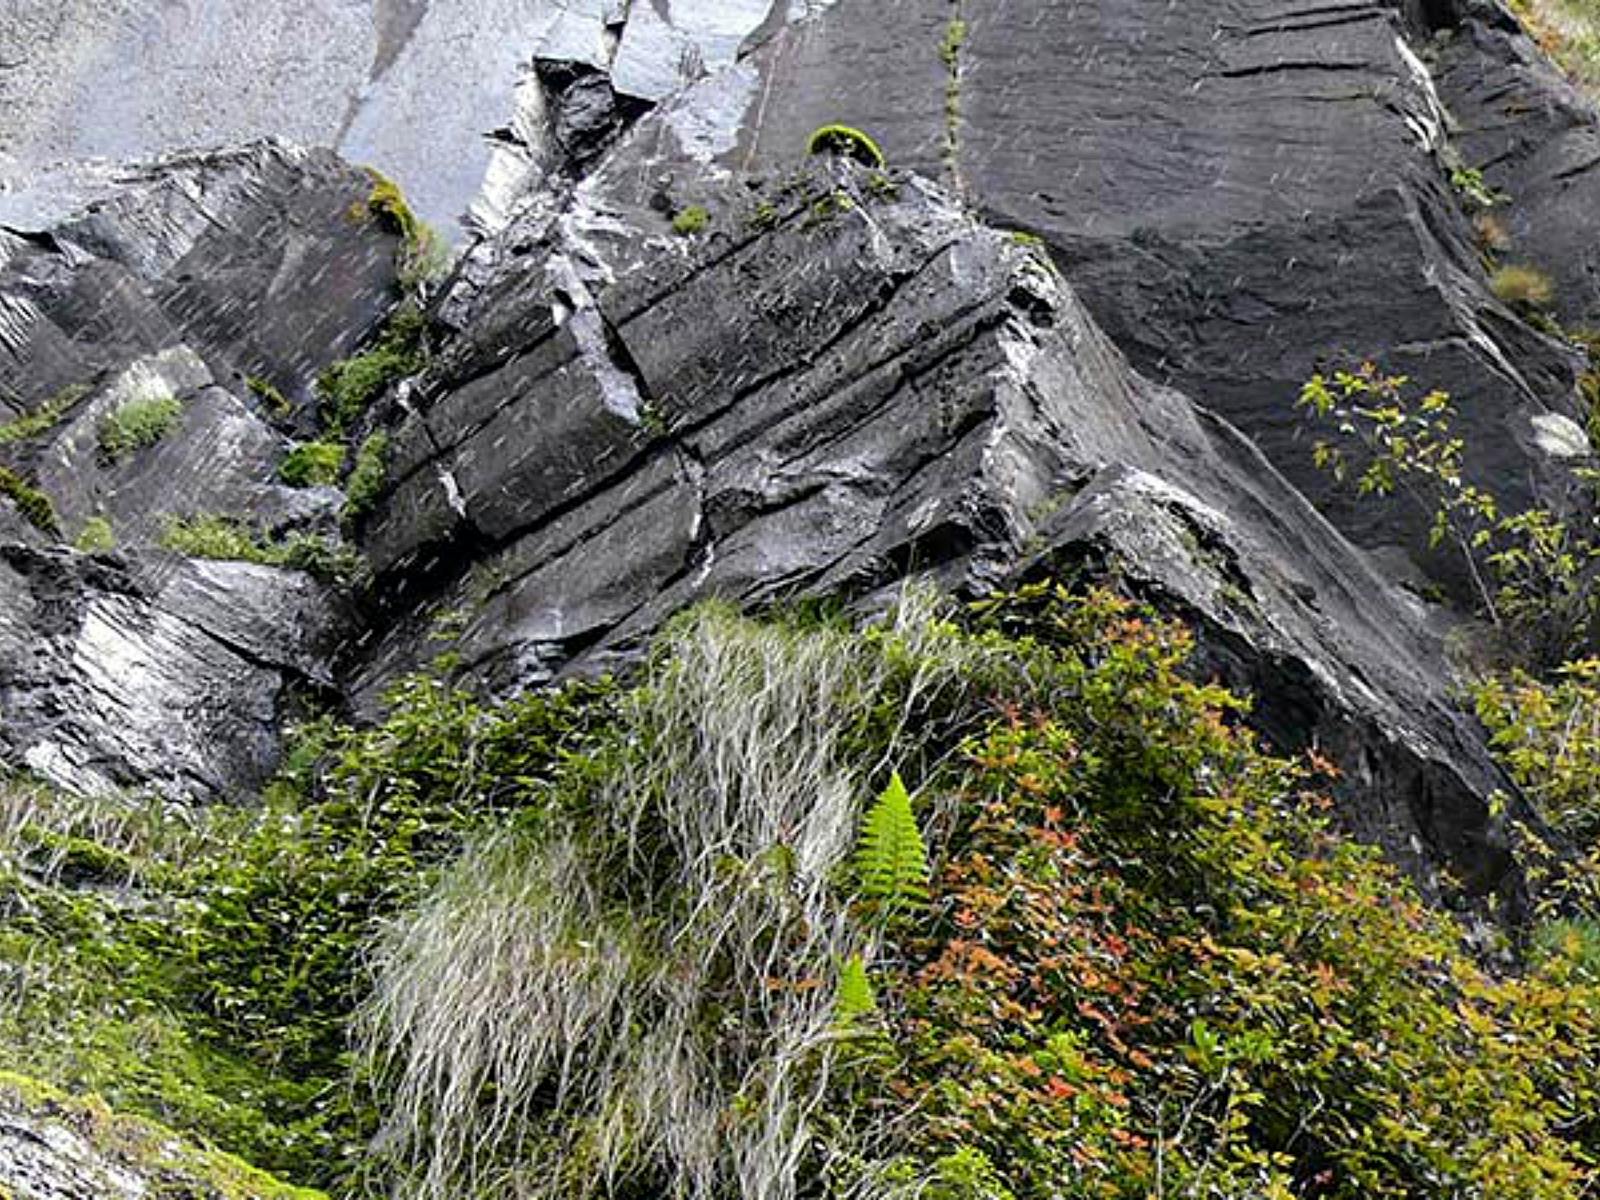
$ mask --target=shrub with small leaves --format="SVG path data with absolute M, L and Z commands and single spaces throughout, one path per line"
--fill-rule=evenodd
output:
M 1337 431 L 1338 438 L 1317 440 L 1312 461 L 1364 497 L 1400 496 L 1431 520 L 1430 545 L 1453 547 L 1468 572 L 1482 610 L 1524 661 L 1537 665 L 1555 664 L 1593 644 L 1600 625 L 1600 528 L 1592 511 L 1578 508 L 1568 517 L 1537 508 L 1506 514 L 1494 494 L 1468 480 L 1464 468 L 1465 442 L 1453 432 L 1456 411 L 1446 393 L 1436 390 L 1414 397 L 1405 376 L 1388 376 L 1368 362 L 1356 370 L 1314 375 L 1303 387 L 1298 406 Z

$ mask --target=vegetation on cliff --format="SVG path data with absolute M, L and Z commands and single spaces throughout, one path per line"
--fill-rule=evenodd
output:
M 8 1063 L 205 1138 L 293 1181 L 347 1194 L 530 1196 L 1349 1197 L 1579 1197 L 1593 1184 L 1591 1096 L 1600 1080 L 1600 957 L 1578 887 L 1523 951 L 1469 945 L 1455 918 L 1421 903 L 1404 878 L 1328 824 L 1336 764 L 1274 757 L 1245 729 L 1246 703 L 1189 675 L 1190 635 L 1123 600 L 1041 584 L 962 614 L 912 595 L 893 619 L 863 628 L 810 615 L 753 621 L 716 606 L 682 617 L 628 688 L 603 682 L 486 706 L 424 676 L 396 691 L 388 721 L 367 732 L 315 721 L 262 809 L 183 815 L 155 803 L 66 802 L 18 782 L 8 788 L 3 842 L 7 1008 L 0 1029 Z M 1526 781 L 1570 779 L 1574 764 L 1516 723 L 1500 723 Z

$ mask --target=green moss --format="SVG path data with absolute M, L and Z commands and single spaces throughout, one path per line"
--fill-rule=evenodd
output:
M 807 153 L 813 155 L 829 153 L 851 158 L 867 166 L 882 170 L 886 165 L 886 159 L 877 142 L 862 130 L 839 124 L 831 124 L 820 127 L 811 134 L 807 143 Z
M 447 272 L 450 261 L 449 246 L 436 230 L 416 215 L 397 183 L 376 169 L 366 168 L 373 185 L 364 201 L 352 206 L 352 217 L 358 220 L 373 219 L 402 242 L 397 257 L 397 267 L 402 289 L 412 294 L 424 285 L 438 280 Z
M 380 430 L 366 438 L 357 453 L 354 466 L 346 485 L 346 502 L 343 513 L 347 520 L 356 520 L 370 511 L 381 495 L 387 480 L 387 459 L 390 437 Z
M 958 13 L 947 24 L 944 38 L 941 48 L 941 57 L 947 68 L 953 72 L 958 68 L 961 51 L 968 35 L 968 26 Z
M 427 361 L 424 343 L 426 319 L 415 306 L 408 303 L 398 308 L 368 350 L 330 366 L 319 375 L 316 386 L 321 399 L 324 428 L 331 434 L 343 434 L 389 386 L 422 370 Z
M 82 1138 L 109 1163 L 128 1169 L 160 1188 L 158 1195 L 172 1198 L 208 1196 L 226 1200 L 328 1200 L 322 1192 L 289 1186 L 230 1154 L 196 1144 L 149 1118 L 116 1113 L 97 1096 L 75 1097 L 49 1085 L 11 1071 L 0 1071 L 0 1108 L 20 1109 L 30 1120 L 65 1129 Z
M 900 186 L 888 173 L 881 171 L 875 171 L 869 175 L 867 182 L 868 191 L 876 198 L 887 201 L 897 199 L 900 194 Z
M 807 227 L 828 223 L 855 209 L 855 202 L 846 192 L 836 189 L 821 197 L 812 204 L 805 221 Z
M 108 519 L 102 516 L 94 516 L 85 521 L 73 543 L 74 549 L 85 554 L 96 554 L 109 552 L 115 548 L 116 541 L 112 525 Z
M 130 400 L 121 404 L 103 419 L 97 432 L 101 451 L 109 461 L 116 462 L 140 450 L 156 444 L 175 426 L 183 410 L 182 401 L 170 394 L 155 394 Z
M 51 397 L 37 410 L 0 426 L 0 446 L 37 436 L 55 427 L 71 408 L 92 391 L 91 387 L 85 384 L 67 386 Z
M 672 220 L 673 231 L 681 236 L 692 236 L 702 233 L 708 228 L 710 221 L 710 213 L 705 207 L 698 205 L 690 205 L 679 211 Z
M 245 562 L 304 571 L 325 582 L 348 583 L 359 577 L 363 564 L 358 555 L 325 538 L 305 533 L 295 533 L 280 541 L 265 541 L 238 519 L 217 514 L 199 514 L 188 518 L 170 517 L 163 528 L 159 544 L 164 548 L 194 558 Z
M 961 0 L 953 0 L 952 14 L 946 26 L 941 52 L 947 75 L 944 104 L 946 131 L 944 157 L 952 172 L 956 171 L 959 148 L 961 113 L 961 52 L 968 34 L 968 26 L 964 19 Z
M 775 205 L 767 200 L 758 203 L 747 219 L 747 223 L 751 229 L 758 231 L 766 231 L 776 227 L 779 222 L 780 216 L 779 211 Z
M 248 390 L 266 405 L 273 414 L 279 416 L 286 416 L 292 413 L 293 407 L 281 391 L 269 380 L 261 376 L 251 375 L 246 377 L 245 383 Z
M 41 531 L 53 535 L 59 535 L 60 527 L 54 506 L 49 496 L 8 467 L 0 466 L 0 495 L 11 500 L 25 520 Z
M 278 470 L 279 478 L 289 486 L 299 488 L 337 484 L 344 463 L 345 447 L 339 443 L 314 441 L 295 446 L 280 464 Z

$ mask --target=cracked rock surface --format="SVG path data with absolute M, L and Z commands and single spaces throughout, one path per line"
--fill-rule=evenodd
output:
M 464 331 L 417 386 L 397 435 L 389 494 L 367 527 L 364 542 L 395 617 L 353 664 L 358 696 L 418 665 L 431 623 L 454 621 L 463 676 L 493 691 L 515 691 L 554 674 L 615 663 L 682 605 L 712 595 L 755 604 L 802 596 L 880 597 L 911 575 L 931 576 L 958 592 L 974 595 L 1045 564 L 1066 577 L 1110 577 L 1197 624 L 1211 668 L 1262 697 L 1263 725 L 1285 746 L 1319 745 L 1351 756 L 1348 821 L 1423 876 L 1443 862 L 1478 892 L 1521 893 L 1488 795 L 1504 783 L 1471 726 L 1451 705 L 1439 647 L 1420 606 L 1386 581 L 1225 418 L 1135 374 L 1041 251 L 975 222 L 942 191 L 911 176 L 893 181 L 843 162 L 748 193 L 717 234 L 689 254 L 667 245 L 585 300 L 603 339 L 583 335 L 577 310 L 525 282 L 541 272 L 525 264 L 484 302 L 494 321 Z
M 1457 167 L 1525 173 L 1519 254 L 1562 258 L 1562 316 L 1587 314 L 1586 154 L 1600 119 L 1544 65 L 1495 0 L 1249 0 L 1139 7 L 1103 0 L 988 4 L 862 0 L 380 4 L 329 40 L 307 94 L 347 96 L 342 54 L 370 74 L 336 134 L 282 127 L 391 167 L 434 217 L 476 194 L 475 239 L 431 308 L 433 357 L 425 372 L 383 396 L 363 425 L 389 434 L 386 487 L 356 531 L 375 583 L 352 604 L 296 572 L 238 564 L 188 564 L 153 548 L 165 515 L 244 511 L 266 530 L 335 530 L 338 491 L 284 489 L 273 475 L 292 439 L 312 432 L 315 373 L 363 344 L 395 300 L 394 239 L 357 215 L 372 180 L 328 153 L 266 143 L 125 169 L 79 164 L 12 187 L 0 224 L 0 406 L 35 415 L 73 388 L 58 420 L 0 453 L 51 499 L 57 531 L 3 500 L 6 753 L 75 786 L 152 782 L 202 796 L 246 788 L 270 766 L 282 718 L 305 688 L 370 713 L 386 684 L 424 663 L 448 628 L 464 682 L 501 694 L 625 661 L 673 611 L 708 595 L 755 604 L 822 594 L 877 604 L 915 574 L 972 595 L 1035 570 L 1113 579 L 1196 623 L 1210 668 L 1257 695 L 1257 721 L 1282 746 L 1319 745 L 1346 760 L 1344 819 L 1427 880 L 1438 867 L 1515 903 L 1522 888 L 1489 801 L 1504 781 L 1453 700 L 1439 633 L 1451 617 L 1395 584 L 1460 586 L 1460 565 L 1427 551 L 1424 522 L 1392 507 L 1350 504 L 1314 471 L 1292 399 L 1311 371 L 1368 357 L 1456 395 L 1472 474 L 1512 505 L 1553 494 L 1592 452 L 1577 425 L 1579 353 L 1494 299 Z M 181 419 L 163 441 L 126 461 L 107 461 L 94 442 L 108 412 L 153 385 L 181 400 Z M 78 33 L 30 9 L 24 74 L 75 46 L 88 58 L 110 9 L 80 0 Z M 55 127 L 38 100 L 5 113 L 27 171 L 91 132 Z M 804 154 L 810 131 L 836 121 L 868 131 L 888 155 L 888 171 Z M 61 544 L 102 513 L 129 541 L 116 555 L 76 556 Z M 210 65 L 159 105 L 199 105 L 221 56 L 204 37 L 183 50 Z M 123 61 L 107 87 L 134 90 L 171 49 Z M 472 87 L 436 104 L 434 84 L 471 62 Z M 181 703 L 183 678 L 208 680 L 217 703 Z M 206 34 L 262 19 L 218 7 Z M 262 37 L 237 52 L 264 62 L 288 43 Z M 118 10 L 118 30 L 157 19 L 137 4 Z M 248 377 L 268 381 L 288 408 L 272 413 Z M 175 708 L 165 723 L 129 717 L 144 703 Z M 40 91 L 66 104 L 76 74 Z M 705 228 L 673 228 L 694 207 Z

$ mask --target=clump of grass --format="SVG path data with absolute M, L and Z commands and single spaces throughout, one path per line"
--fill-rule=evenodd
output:
M 710 213 L 705 207 L 698 205 L 690 205 L 680 210 L 672 220 L 673 231 L 681 236 L 689 237 L 702 233 L 708 228 L 710 221 Z
M 48 399 L 39 409 L 4 424 L 0 426 L 0 446 L 35 437 L 52 429 L 77 402 L 93 390 L 87 384 L 75 384 L 64 388 Z
M 316 386 L 322 401 L 324 426 L 330 433 L 341 434 L 358 420 L 372 402 L 395 382 L 421 371 L 427 363 L 424 342 L 427 318 L 410 302 L 400 305 L 370 349 L 330 366 L 319 375 Z
M 345 518 L 352 521 L 366 514 L 374 505 L 382 492 L 387 480 L 387 456 L 390 437 L 380 430 L 367 437 L 357 452 L 356 459 L 346 486 L 346 501 L 343 512 Z
M 158 392 L 128 400 L 117 407 L 102 420 L 98 432 L 99 447 L 106 459 L 114 463 L 140 450 L 156 444 L 175 426 L 183 410 L 182 401 L 169 393 Z
M 807 153 L 813 155 L 829 153 L 854 159 L 866 166 L 881 170 L 886 167 L 886 160 L 882 150 L 876 141 L 862 130 L 842 124 L 831 124 L 820 127 L 811 134 L 807 143 Z
M 911 601 L 893 627 L 865 636 L 848 629 L 755 625 L 722 608 L 701 609 L 668 633 L 640 688 L 625 700 L 615 738 L 557 787 L 562 806 L 472 849 L 417 911 L 390 930 L 377 957 L 378 985 L 363 1026 L 370 1056 L 389 1093 L 387 1142 L 417 1167 L 405 1194 L 434 1197 L 473 1195 L 492 1178 L 522 1197 L 589 1197 L 634 1184 L 650 1195 L 793 1197 L 840 1027 L 835 1002 L 840 965 L 872 954 L 873 926 L 856 923 L 837 883 L 850 853 L 877 756 L 899 760 L 932 732 L 915 714 L 938 692 L 981 693 L 981 651 L 951 639 L 927 603 Z
M 103 516 L 93 516 L 85 522 L 73 544 L 75 549 L 81 553 L 88 554 L 106 553 L 114 549 L 116 544 L 113 528 L 109 520 Z
M 188 518 L 172 517 L 165 524 L 159 541 L 163 548 L 194 558 L 245 562 L 304 571 L 325 582 L 348 583 L 358 576 L 362 565 L 359 555 L 324 538 L 304 533 L 295 533 L 280 541 L 265 541 L 239 519 L 217 514 L 200 514 Z
M 0 465 L 0 495 L 11 500 L 25 520 L 41 531 L 54 536 L 60 533 L 59 521 L 53 504 L 48 495 L 10 468 Z
M 278 467 L 279 478 L 288 486 L 298 488 L 333 485 L 338 481 L 345 460 L 345 447 L 337 442 L 312 441 L 295 446 Z
M 1507 264 L 1496 269 L 1490 276 L 1490 287 L 1494 295 L 1503 302 L 1515 308 L 1534 310 L 1545 308 L 1554 298 L 1554 285 L 1549 276 L 1537 268 L 1529 265 Z

